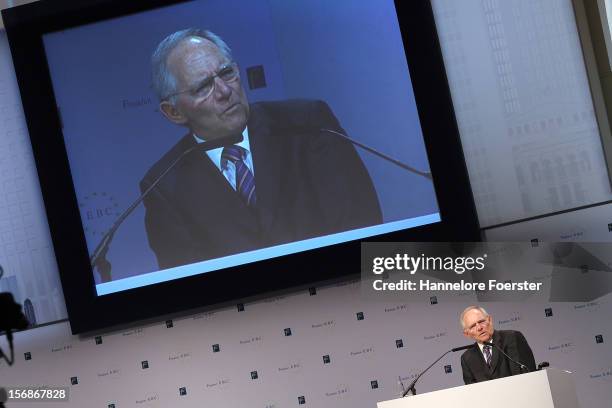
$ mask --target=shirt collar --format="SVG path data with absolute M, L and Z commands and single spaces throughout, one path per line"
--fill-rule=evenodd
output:
M 213 162 L 219 169 L 223 170 L 222 166 L 221 157 L 223 147 L 218 147 L 220 148 L 213 149 L 206 152 L 209 157 Z M 243 139 L 240 143 L 235 143 L 236 146 L 239 146 L 245 149 L 247 153 L 246 154 L 250 154 L 250 148 L 248 132 L 248 127 L 246 126 L 242 134 Z M 197 143 L 203 143 L 205 140 L 193 133 L 193 136 Z
M 480 350 L 480 351 L 484 353 L 484 344 L 477 342 L 478 346 Z M 488 342 L 489 343 L 493 343 L 493 337 L 492 335 Z

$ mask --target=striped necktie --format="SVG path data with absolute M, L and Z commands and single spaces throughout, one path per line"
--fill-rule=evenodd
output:
M 224 147 L 221 158 L 230 161 L 235 164 L 236 186 L 236 190 L 248 206 L 252 206 L 256 205 L 257 197 L 256 197 L 254 177 L 252 173 L 243 160 L 247 151 L 239 146 L 232 145 Z
M 483 348 L 484 356 L 487 364 L 490 368 L 491 362 L 491 356 L 492 358 L 491 351 L 491 347 L 487 345 L 486 344 Z

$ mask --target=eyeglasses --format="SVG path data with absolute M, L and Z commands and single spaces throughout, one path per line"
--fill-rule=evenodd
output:
M 164 101 L 170 98 L 181 94 L 188 93 L 194 97 L 203 100 L 208 98 L 215 91 L 215 78 L 219 78 L 227 84 L 234 82 L 240 77 L 237 63 L 232 62 L 222 65 L 216 73 L 211 76 L 205 78 L 197 85 L 189 89 L 173 93 L 165 97 Z
M 479 325 L 483 326 L 483 327 L 488 325 L 488 323 L 489 323 L 487 318 L 480 320 L 468 327 L 469 332 L 470 331 L 474 329 Z

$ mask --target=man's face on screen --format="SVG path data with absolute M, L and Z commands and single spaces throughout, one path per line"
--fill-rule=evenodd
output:
M 176 101 L 174 105 L 167 101 L 160 104 L 162 111 L 171 121 L 189 128 L 197 135 L 206 140 L 228 136 L 242 133 L 246 125 L 249 114 L 249 106 L 235 64 L 226 58 L 215 44 L 208 40 L 197 37 L 191 37 L 180 43 L 168 56 L 168 67 L 175 77 L 177 83 L 176 92 Z
M 465 314 L 463 319 L 464 327 L 464 335 L 469 338 L 471 338 L 480 343 L 491 341 L 494 329 L 491 316 L 485 316 L 479 309 L 471 309 Z

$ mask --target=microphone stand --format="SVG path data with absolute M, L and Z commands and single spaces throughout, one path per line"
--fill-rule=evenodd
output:
M 132 204 L 121 214 L 101 240 L 94 250 L 90 258 L 90 263 L 93 269 L 97 267 L 103 282 L 107 282 L 111 280 L 111 264 L 106 258 L 110 243 L 115 233 L 123 222 L 157 185 L 163 178 L 168 173 L 186 156 L 195 151 L 206 151 L 218 148 L 224 146 L 234 144 L 243 139 L 241 134 L 236 136 L 230 136 L 206 141 L 190 148 L 186 150 L 169 165 Z
M 482 344 L 493 347 L 503 354 L 503 355 L 511 361 L 518 365 L 520 368 L 522 374 L 524 369 L 528 374 L 530 372 L 529 368 L 525 365 L 513 359 L 507 354 L 498 346 L 495 343 L 487 342 Z
M 321 128 L 320 131 L 328 132 L 334 134 L 343 138 L 347 140 L 353 144 L 360 147 L 365 150 L 390 162 L 398 166 L 403 169 L 428 179 L 432 181 L 432 176 L 430 172 L 424 172 L 416 169 L 402 162 L 379 151 L 352 138 L 344 134 L 331 129 Z
M 409 392 L 412 392 L 411 395 L 416 395 L 415 385 L 422 375 L 426 372 L 445 356 L 451 352 L 452 352 L 452 350 L 448 350 L 423 371 L 422 371 L 402 394 L 402 398 L 406 396 Z
M 419 378 L 439 361 L 445 356 L 450 353 L 470 349 L 476 347 L 475 343 L 466 346 L 456 347 L 451 349 L 447 351 L 441 356 L 436 360 L 422 372 L 421 372 L 403 393 L 402 398 L 406 396 L 412 390 L 412 395 L 416 395 L 415 385 Z M 401 381 L 401 376 L 400 379 Z

